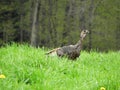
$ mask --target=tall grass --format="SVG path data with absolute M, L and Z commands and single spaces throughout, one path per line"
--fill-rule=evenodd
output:
M 107 90 L 120 90 L 120 52 L 115 52 L 103 53 L 91 52 L 89 53 L 82 50 L 80 58 L 77 59 L 77 61 L 73 61 L 69 60 L 66 58 L 50 57 L 43 55 L 47 51 L 46 50 L 39 48 L 34 48 L 30 47 L 27 45 L 21 45 L 13 44 L 13 45 L 1 48 L 0 49 L 0 74 L 3 74 L 7 77 L 4 79 L 0 79 L 0 90 L 100 90 L 101 87 L 103 87 Z

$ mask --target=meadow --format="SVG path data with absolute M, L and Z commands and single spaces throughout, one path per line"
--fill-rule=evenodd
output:
M 113 52 L 111 51 L 107 53 L 102 53 L 94 51 L 92 51 L 89 53 L 85 51 L 82 51 L 80 57 L 75 61 L 69 60 L 66 58 L 60 58 L 56 56 L 54 57 L 49 57 L 45 55 L 45 52 L 47 52 L 47 50 L 43 48 L 35 48 L 31 47 L 28 45 L 22 45 L 12 44 L 14 45 L 9 45 L 0 48 L 0 73 L 1 75 L 5 75 L 5 78 L 0 78 L 0 90 L 100 90 L 100 88 L 102 88 L 101 90 L 120 90 L 120 52 Z

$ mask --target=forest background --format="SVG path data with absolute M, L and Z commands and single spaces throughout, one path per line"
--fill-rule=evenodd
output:
M 32 45 L 33 46 L 46 47 L 50 48 L 62 46 L 71 44 L 75 44 L 79 39 L 81 30 L 87 29 L 87 30 L 91 31 L 84 41 L 83 48 L 83 49 L 88 50 L 94 49 L 100 51 L 104 51 L 113 50 L 115 51 L 120 50 L 120 0 L 0 0 L 0 46 L 2 46 L 6 44 L 7 43 L 15 42 L 20 43 L 27 43 Z

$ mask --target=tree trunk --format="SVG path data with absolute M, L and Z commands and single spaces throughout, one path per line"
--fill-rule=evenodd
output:
M 82 30 L 86 29 L 86 18 L 85 14 L 86 4 L 86 0 L 82 0 L 80 1 L 81 3 L 80 10 L 80 14 L 79 18 L 80 22 L 80 29 Z
M 92 28 L 93 26 L 92 25 L 94 17 L 95 12 L 97 8 L 101 3 L 103 0 L 99 0 L 96 4 L 95 6 L 94 0 L 91 0 L 90 3 L 88 15 L 89 15 L 88 18 L 89 16 L 88 24 L 88 28 L 90 33 L 89 34 L 89 52 L 92 48 Z
M 21 13 L 20 20 L 21 18 L 20 25 L 20 43 L 24 42 L 23 41 L 23 28 L 22 30 L 23 26 L 23 15 Z
M 4 43 L 7 43 L 8 41 L 7 28 L 6 24 L 3 29 L 3 39 Z
M 37 46 L 37 27 L 36 29 L 37 21 L 38 10 L 39 4 L 39 0 L 36 0 L 35 5 L 34 13 L 33 18 L 32 26 L 31 37 L 31 45 L 33 46 Z
M 93 21 L 94 9 L 94 0 L 92 0 L 90 1 L 89 14 L 88 12 L 89 16 L 88 24 L 89 32 L 90 32 L 89 35 L 89 52 L 91 50 L 92 46 L 92 25 Z
M 117 23 L 116 28 L 116 34 L 115 32 L 116 36 L 116 50 L 120 50 L 120 29 L 119 31 L 120 27 L 120 20 L 119 22 L 120 18 L 120 17 L 118 17 L 116 18 L 117 22 L 116 20 Z
M 6 44 L 6 31 L 7 30 L 3 29 L 3 40 Z
M 67 4 L 66 2 L 65 16 L 64 22 L 65 22 L 64 26 L 64 30 L 62 36 L 63 34 L 63 39 L 64 43 L 63 41 L 64 46 L 66 44 L 71 44 L 72 43 L 70 34 L 71 32 L 71 31 L 75 30 L 75 24 L 76 26 L 75 21 L 76 8 L 76 4 L 75 0 L 69 0 Z M 65 40 L 66 38 L 67 40 L 68 41 Z

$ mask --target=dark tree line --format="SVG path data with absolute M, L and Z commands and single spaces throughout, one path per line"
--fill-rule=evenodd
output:
M 48 47 L 57 47 L 65 45 L 72 44 L 76 43 L 79 39 L 79 37 L 81 30 L 86 29 L 90 31 L 89 35 L 85 41 L 84 42 L 83 48 L 88 50 L 95 49 L 103 51 L 110 50 L 120 50 L 120 1 L 118 0 L 1 0 L 0 3 L 0 46 L 1 46 L 7 43 L 13 42 L 24 43 L 28 43 L 35 47 L 38 46 L 43 47 L 41 46 Z

